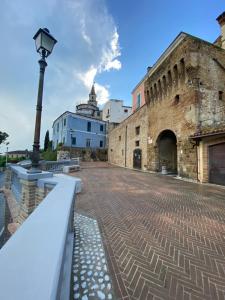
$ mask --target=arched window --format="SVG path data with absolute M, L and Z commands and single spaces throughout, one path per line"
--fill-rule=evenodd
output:
M 164 74 L 163 79 L 163 89 L 165 96 L 167 93 L 167 86 L 166 77 Z
M 176 87 L 178 84 L 178 68 L 176 64 L 173 69 L 174 77 L 174 83 Z
M 151 101 L 155 100 L 154 99 L 153 87 L 150 88 L 150 93 Z
M 162 90 L 161 81 L 159 78 L 158 83 L 158 88 L 159 94 L 159 98 L 162 99 Z
M 172 75 L 170 69 L 168 72 L 168 89 L 171 89 L 172 87 Z
M 158 97 L 157 85 L 155 82 L 154 87 L 154 92 L 155 98 L 157 101 Z
M 183 57 L 180 61 L 180 74 L 181 82 L 184 83 L 185 81 L 185 62 Z

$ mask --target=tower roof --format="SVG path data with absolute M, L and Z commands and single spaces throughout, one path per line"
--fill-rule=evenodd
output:
M 91 89 L 90 95 L 96 95 L 95 91 L 94 82 Z

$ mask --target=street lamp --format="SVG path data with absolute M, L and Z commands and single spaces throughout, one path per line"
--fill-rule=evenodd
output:
M 34 135 L 34 139 L 32 159 L 32 168 L 30 172 L 42 172 L 38 169 L 39 163 L 39 159 L 40 137 L 41 120 L 42 106 L 43 90 L 44 78 L 44 74 L 47 64 L 45 59 L 50 55 L 52 51 L 54 46 L 57 42 L 57 40 L 50 34 L 48 29 L 46 28 L 41 29 L 41 27 L 34 36 L 33 39 L 35 40 L 36 48 L 37 52 L 41 55 L 41 59 L 38 61 L 40 66 L 39 83 L 37 100 L 36 113 L 35 131 Z

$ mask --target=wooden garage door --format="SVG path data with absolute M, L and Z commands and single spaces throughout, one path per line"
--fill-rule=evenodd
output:
M 209 182 L 222 185 L 225 185 L 225 143 L 220 144 L 214 145 L 209 147 Z

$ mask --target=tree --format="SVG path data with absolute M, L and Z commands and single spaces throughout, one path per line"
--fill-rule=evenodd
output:
M 44 144 L 44 151 L 48 151 L 46 150 L 48 149 L 50 140 L 49 139 L 49 130 L 47 130 L 45 135 Z
M 4 143 L 9 136 L 6 132 L 4 132 L 0 131 L 0 144 Z

